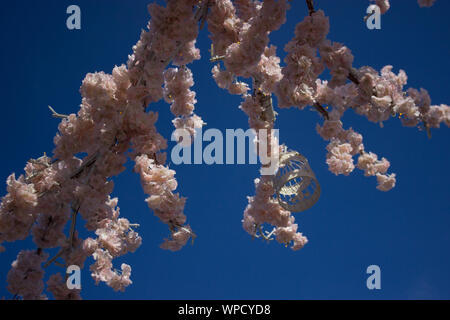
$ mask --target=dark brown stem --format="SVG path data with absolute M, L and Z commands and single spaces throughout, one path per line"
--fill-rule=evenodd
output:
M 359 85 L 360 82 L 359 79 L 357 72 L 358 71 L 354 68 L 351 68 L 347 77 L 348 79 L 354 83 L 354 84 Z
M 60 256 L 61 256 L 64 251 L 64 250 L 62 247 L 57 254 L 55 256 L 45 263 L 43 267 L 45 268 L 49 266 L 52 263 Z
M 327 111 L 323 106 L 316 102 L 317 103 L 314 103 L 313 107 L 327 120 L 329 120 L 329 115 Z
M 306 3 L 308 7 L 309 15 L 311 16 L 315 11 L 313 3 L 313 0 L 306 0 Z
M 70 242 L 70 248 L 73 248 L 74 237 L 76 224 L 77 216 L 79 210 L 81 205 L 81 202 L 77 200 L 72 206 L 72 216 L 71 223 L 69 240 Z

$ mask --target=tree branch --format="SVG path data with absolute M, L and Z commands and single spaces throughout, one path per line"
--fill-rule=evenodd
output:
M 313 3 L 313 0 L 306 0 L 306 3 L 308 7 L 309 15 L 311 16 L 315 11 Z
M 64 119 L 68 118 L 68 115 L 58 113 L 49 105 L 48 107 L 52 113 L 52 116 L 56 118 L 59 118 Z
M 329 116 L 328 112 L 323 106 L 316 102 L 315 102 L 313 106 L 326 120 L 329 120 Z

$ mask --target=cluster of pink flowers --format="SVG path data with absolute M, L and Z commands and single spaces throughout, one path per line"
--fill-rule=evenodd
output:
M 349 175 L 355 168 L 353 156 L 359 155 L 357 165 L 359 169 L 364 170 L 365 176 L 376 176 L 378 183 L 377 188 L 382 191 L 387 191 L 395 186 L 395 174 L 385 175 L 391 163 L 384 158 L 378 161 L 377 155 L 371 152 L 367 153 L 364 150 L 363 140 L 362 135 L 356 132 L 351 128 L 347 130 L 343 129 L 337 109 L 329 113 L 330 119 L 324 121 L 323 126 L 317 125 L 316 130 L 323 139 L 331 141 L 327 147 L 328 152 L 326 161 L 329 167 L 329 170 L 337 175 L 341 174 L 345 175 Z
M 57 273 L 50 276 L 48 281 L 46 282 L 48 291 L 51 292 L 55 300 L 80 300 L 81 298 L 80 293 L 81 289 L 68 289 L 66 283 L 60 273 Z
M 311 1 L 307 1 L 309 13 L 295 28 L 295 36 L 284 48 L 287 53 L 284 67 L 280 67 L 280 60 L 276 55 L 276 47 L 270 46 L 267 40 L 268 34 L 279 27 L 278 23 L 284 21 L 285 12 L 289 7 L 282 1 L 263 1 L 238 1 L 234 4 L 228 0 L 216 0 L 207 20 L 215 55 L 210 61 L 223 60 L 223 69 L 218 63 L 213 67 L 212 74 L 218 86 L 233 93 L 232 85 L 239 83 L 238 77 L 253 78 L 253 94 L 247 94 L 247 85 L 242 93 L 243 101 L 239 107 L 249 116 L 249 126 L 256 130 L 273 128 L 276 113 L 272 107 L 270 96 L 275 93 L 280 109 L 294 106 L 300 109 L 310 106 L 317 108 L 325 118 L 323 125 L 317 125 L 317 132 L 326 140 L 330 141 L 326 161 L 332 173 L 348 175 L 357 167 L 367 176 L 375 176 L 378 182 L 377 189 L 387 191 L 395 186 L 396 175 L 386 173 L 391 163 L 383 157 L 379 160 L 376 154 L 365 151 L 362 135 L 351 129 L 344 129 L 341 119 L 347 109 L 351 109 L 372 121 L 381 123 L 394 115 L 403 116 L 402 123 L 409 126 L 423 124 L 427 130 L 443 122 L 449 126 L 449 107 L 445 105 L 431 106 L 429 96 L 425 90 L 409 89 L 406 93 L 403 88 L 406 83 L 406 74 L 402 71 L 396 76 L 392 71 L 392 66 L 385 66 L 380 73 L 369 67 L 353 68 L 354 57 L 349 48 L 339 42 L 332 42 L 326 38 L 329 31 L 329 20 L 322 10 L 315 11 Z M 281 225 L 274 223 L 277 218 L 288 214 L 268 200 L 259 200 L 260 185 L 270 186 L 271 180 L 264 176 L 257 183 L 256 197 L 250 198 L 243 220 L 244 229 L 252 235 L 266 237 L 266 233 L 257 229 L 264 223 L 274 224 L 276 231 Z M 265 9 L 273 7 L 273 19 L 266 23 L 260 23 L 266 13 Z M 389 0 L 376 1 L 384 14 L 390 7 Z M 326 82 L 317 78 L 327 67 L 332 78 Z M 353 156 L 359 156 L 355 166 Z M 263 141 L 255 141 L 258 146 Z M 292 241 L 294 237 L 286 237 Z M 275 231 L 269 235 L 279 233 Z
M 42 293 L 44 286 L 43 278 L 44 276 L 44 271 L 42 268 L 42 263 L 48 258 L 48 254 L 41 252 L 29 250 L 23 250 L 19 252 L 16 260 L 12 263 L 12 267 L 7 276 L 8 286 L 8 290 L 18 296 L 21 296 L 25 299 L 45 299 L 45 297 Z
M 271 132 L 274 126 L 275 117 L 270 94 L 276 90 L 283 76 L 279 58 L 276 54 L 276 47 L 269 44 L 268 36 L 270 32 L 278 29 L 285 21 L 286 11 L 289 7 L 286 1 L 237 1 L 235 5 L 227 0 L 216 0 L 208 19 L 208 26 L 213 44 L 214 52 L 223 59 L 224 67 L 223 71 L 218 63 L 212 69 L 213 77 L 220 88 L 226 89 L 233 94 L 241 94 L 244 102 L 238 107 L 248 115 L 250 128 L 254 129 L 257 134 L 257 138 L 254 142 L 257 150 L 261 149 L 266 151 L 264 156 L 271 157 L 277 157 L 279 153 L 278 142 Z M 254 197 L 248 197 L 249 203 L 245 210 L 242 222 L 245 230 L 254 237 L 261 237 L 271 241 L 272 234 L 281 243 L 288 245 L 292 243 L 291 249 L 298 250 L 308 241 L 301 233 L 297 232 L 298 227 L 291 212 L 284 210 L 272 196 L 274 192 L 271 175 L 263 175 L 255 180 L 256 190 Z M 236 81 L 237 77 L 253 78 L 253 94 L 248 94 L 248 87 L 243 81 Z M 261 141 L 259 133 L 261 129 L 267 130 L 268 134 Z M 272 225 L 274 229 L 270 232 L 263 230 L 265 224 Z M 231 23 L 235 27 L 229 32 L 223 32 L 229 29 Z
M 104 250 L 99 248 L 93 254 L 94 260 L 95 258 L 95 263 L 90 266 L 90 270 L 92 271 L 92 276 L 97 285 L 101 281 L 105 283 L 116 291 L 124 291 L 125 288 L 133 282 L 130 279 L 131 271 L 131 267 L 125 263 L 121 264 L 121 271 L 111 269 L 113 268 L 112 260 L 113 258 L 108 250 Z
M 194 85 L 193 76 L 191 70 L 184 66 L 180 69 L 176 68 L 167 69 L 164 73 L 165 84 L 164 85 L 164 96 L 166 103 L 172 103 L 170 107 L 172 114 L 177 117 L 172 121 L 175 128 L 184 131 L 191 137 L 190 142 L 195 138 L 196 130 L 201 128 L 204 124 L 204 123 L 200 117 L 194 114 L 195 103 L 197 102 L 195 98 L 195 92 L 188 89 Z M 177 141 L 181 142 L 182 138 L 177 134 L 178 130 L 175 134 Z
M 168 1 L 166 8 L 155 3 L 148 6 L 151 17 L 148 26 L 148 31 L 142 31 L 140 39 L 133 49 L 134 53 L 129 57 L 128 66 L 130 73 L 130 78 L 134 86 L 132 95 L 140 98 L 145 97 L 144 106 L 147 106 L 149 102 L 155 102 L 160 100 L 163 96 L 163 90 L 162 86 L 164 82 L 163 72 L 167 65 L 171 62 L 176 65 L 184 65 L 196 60 L 200 59 L 200 52 L 195 46 L 196 39 L 198 34 L 198 26 L 192 8 L 199 1 L 193 0 L 184 0 L 180 1 Z
M 375 1 L 376 5 L 381 8 L 380 9 L 381 14 L 383 14 L 387 12 L 390 8 L 390 0 L 372 0 L 370 1 Z M 433 6 L 433 5 L 436 0 L 417 0 L 418 5 L 421 7 L 429 7 Z
M 186 199 L 175 192 L 178 186 L 174 171 L 165 166 L 167 141 L 156 129 L 157 113 L 147 110 L 149 103 L 165 99 L 175 117 L 172 122 L 175 128 L 185 130 L 192 139 L 205 122 L 194 112 L 196 93 L 190 89 L 194 84 L 193 75 L 186 65 L 201 58 L 195 45 L 200 25 L 207 21 L 212 43 L 213 62 L 212 75 L 219 87 L 242 97 L 240 108 L 249 116 L 249 125 L 258 135 L 255 144 L 257 150 L 266 149 L 267 156 L 278 158 L 287 148 L 279 147 L 277 139 L 272 133 L 276 116 L 272 102 L 272 93 L 276 95 L 279 108 L 313 106 L 326 118 L 322 125 L 317 125 L 317 132 L 328 142 L 326 161 L 332 173 L 347 175 L 356 168 L 363 170 L 365 176 L 376 176 L 379 190 L 386 191 L 395 186 L 395 174 L 388 174 L 389 161 L 365 150 L 362 136 L 351 128 L 345 129 L 341 118 L 349 108 L 371 121 L 381 123 L 398 114 L 404 126 L 422 126 L 427 132 L 443 123 L 450 127 L 450 108 L 446 105 L 432 105 L 427 90 L 404 89 L 407 79 L 406 72 L 393 73 L 390 65 L 378 71 L 366 66 L 356 69 L 352 66 L 354 59 L 350 49 L 340 43 L 327 40 L 329 20 L 321 10 L 315 12 L 311 1 L 307 0 L 309 15 L 296 26 L 293 39 L 284 47 L 287 54 L 282 68 L 274 46 L 269 44 L 269 34 L 284 24 L 289 6 L 286 0 L 255 1 L 251 0 L 179 0 L 168 1 L 166 7 L 155 4 L 148 5 L 151 18 L 147 30 L 142 32 L 126 65 L 116 66 L 110 74 L 99 72 L 87 74 L 80 88 L 82 99 L 78 114 L 62 115 L 54 141 L 53 157 L 44 156 L 27 161 L 24 175 L 11 174 L 7 179 L 7 193 L 0 203 L 0 252 L 4 250 L 3 243 L 22 240 L 31 235 L 36 246 L 36 250 L 20 251 L 8 275 L 8 289 L 13 295 L 27 299 L 45 299 L 44 270 L 51 263 L 82 266 L 90 255 L 96 261 L 89 267 L 95 283 L 104 282 L 115 290 L 123 290 L 131 284 L 131 267 L 123 262 L 119 271 L 114 268 L 113 259 L 135 251 L 143 241 L 135 229 L 137 225 L 120 216 L 117 198 L 111 197 L 114 187 L 113 178 L 125 170 L 124 164 L 130 159 L 135 162 L 134 170 L 139 174 L 148 206 L 161 221 L 169 226 L 170 236 L 161 244 L 161 248 L 176 251 L 195 237 L 184 213 Z M 308 241 L 299 231 L 291 212 L 284 209 L 274 197 L 273 175 L 263 174 L 264 164 L 261 171 L 262 176 L 255 180 L 256 190 L 244 212 L 243 227 L 250 235 L 268 240 L 272 237 L 295 250 L 302 248 Z M 55 299 L 80 299 L 80 290 L 68 289 L 61 273 L 50 275 L 46 284 Z M 81 239 L 75 227 L 79 215 L 93 236 Z M 328 82 L 318 78 L 327 67 L 332 78 Z M 377 1 L 383 13 L 389 9 L 389 0 Z M 50 260 L 46 249 L 59 248 L 58 253 Z M 434 1 L 419 0 L 420 6 L 431 6 Z M 267 224 L 274 226 L 271 232 L 262 230 Z M 269 135 L 260 138 L 259 133 L 269 129 Z M 67 236 L 64 232 L 68 223 L 71 231 Z M 166 69 L 171 62 L 177 67 Z M 249 78 L 248 83 L 239 78 Z
M 184 225 L 186 221 L 186 217 L 183 212 L 186 199 L 172 192 L 177 188 L 177 182 L 174 177 L 175 171 L 171 170 L 164 166 L 156 164 L 153 159 L 149 159 L 147 155 L 141 155 L 136 158 L 135 170 L 140 174 L 144 192 L 151 196 L 145 200 L 148 205 L 161 220 L 163 222 L 169 225 L 172 235 L 172 239 L 165 239 L 165 242 L 160 247 L 174 251 L 182 248 L 193 234 L 188 224 Z
M 308 242 L 307 238 L 297 231 L 298 225 L 294 223 L 295 219 L 289 211 L 283 209 L 280 205 L 277 200 L 272 197 L 274 191 L 272 182 L 270 176 L 265 175 L 259 179 L 255 179 L 255 196 L 248 197 L 249 203 L 244 212 L 243 225 L 244 230 L 254 237 L 261 237 L 270 239 L 270 234 L 259 229 L 266 223 L 275 227 L 271 232 L 276 238 L 278 242 L 287 245 L 291 244 L 292 250 L 299 250 Z
M 322 11 L 318 11 L 307 17 L 296 26 L 294 38 L 283 48 L 288 53 L 285 59 L 286 66 L 282 68 L 283 78 L 278 82 L 275 93 L 278 99 L 278 106 L 281 108 L 295 106 L 301 109 L 314 103 L 315 81 L 319 75 L 323 72 L 323 65 L 317 55 L 317 51 L 318 47 L 324 40 L 329 31 L 329 21 Z
M 376 0 L 376 5 L 381 8 L 380 9 L 381 14 L 383 14 L 387 12 L 390 8 L 390 0 Z
M 228 71 L 238 76 L 249 77 L 252 73 L 252 71 L 258 63 L 263 53 L 269 42 L 268 32 L 276 30 L 286 21 L 286 11 L 288 6 L 285 0 L 266 0 L 259 6 L 255 5 L 255 15 L 245 22 L 241 21 L 237 41 L 228 45 L 225 52 L 224 63 Z M 235 20 L 239 19 L 235 16 Z
M 251 77 L 258 81 L 260 89 L 267 93 L 272 92 L 276 83 L 281 79 L 281 69 L 279 65 L 280 60 L 276 55 L 276 46 L 268 46 L 269 40 L 268 36 L 270 32 L 278 29 L 286 20 L 286 11 L 290 6 L 283 0 L 276 1 L 272 0 L 262 2 L 254 1 L 236 1 L 236 8 L 230 0 L 225 1 L 217 0 L 208 17 L 208 26 L 215 54 L 223 60 L 225 70 L 221 70 L 219 65 L 215 65 L 212 70 L 213 76 L 220 88 L 225 88 L 232 94 L 247 94 L 248 86 L 245 82 L 234 80 L 239 76 L 247 78 Z
M 198 31 L 197 20 L 192 9 L 198 1 L 170 1 L 166 8 L 153 4 L 148 7 L 152 16 L 148 32 L 143 32 L 126 66 L 115 67 L 111 74 L 100 72 L 87 74 L 81 86 L 82 104 L 77 114 L 61 115 L 62 120 L 58 127 L 59 131 L 54 140 L 55 146 L 53 159 L 46 156 L 30 160 L 25 167 L 25 174 L 16 179 L 14 173 L 7 179 L 8 193 L 2 200 L 0 207 L 0 250 L 5 250 L 1 243 L 24 239 L 31 233 L 37 247 L 36 251 L 22 251 L 12 266 L 8 279 L 10 293 L 26 299 L 39 299 L 44 296 L 43 270 L 40 265 L 49 258 L 44 249 L 60 247 L 58 254 L 44 265 L 63 259 L 65 266 L 76 265 L 82 268 L 88 256 L 93 256 L 95 262 L 90 268 L 96 283 L 102 281 L 116 290 L 122 290 L 132 283 L 130 279 L 131 267 L 123 263 L 119 272 L 113 268 L 112 260 L 129 252 L 133 252 L 140 246 L 142 239 L 128 220 L 119 217 L 118 199 L 110 197 L 114 186 L 111 178 L 123 172 L 128 156 L 136 162 L 135 170 L 141 175 L 144 190 L 151 196 L 146 201 L 160 219 L 169 225 L 171 236 L 160 247 L 178 251 L 194 234 L 188 225 L 183 225 L 186 219 L 183 213 L 185 199 L 172 192 L 177 186 L 173 171 L 164 166 L 166 155 L 161 151 L 167 147 L 166 141 L 157 131 L 155 125 L 158 114 L 146 111 L 147 104 L 160 100 L 163 96 L 164 70 L 170 61 L 177 65 L 183 65 L 199 58 L 199 50 L 194 47 Z M 195 128 L 203 124 L 199 117 L 192 115 L 194 94 L 182 91 L 177 97 L 177 105 L 171 107 L 175 115 L 188 118 L 177 118 L 174 122 L 178 128 L 180 121 L 187 122 L 186 127 Z M 56 299 L 80 298 L 79 291 L 67 289 L 59 274 L 51 276 L 47 283 L 48 289 Z M 96 238 L 81 239 L 74 227 L 78 215 L 86 222 L 86 229 L 95 233 Z M 192 74 L 184 67 L 178 72 L 179 76 L 172 84 L 187 89 L 191 86 Z M 69 236 L 64 235 L 65 225 L 70 222 L 71 226 Z M 29 271 L 30 276 L 22 276 Z

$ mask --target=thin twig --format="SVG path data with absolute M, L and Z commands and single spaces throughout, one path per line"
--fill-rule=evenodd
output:
M 207 17 L 209 5 L 210 0 L 207 0 L 202 6 L 200 20 L 199 18 L 200 24 L 200 30 L 202 30 Z
M 70 234 L 69 238 L 70 248 L 73 248 L 74 237 L 76 224 L 77 216 L 79 210 L 81 205 L 81 201 L 77 200 L 72 204 L 72 217 L 71 221 Z
M 46 262 L 43 266 L 45 268 L 47 267 L 52 263 L 59 257 L 62 255 L 65 250 L 63 249 L 65 248 L 61 248 L 57 254 L 52 258 Z
M 216 56 L 218 55 L 215 56 L 211 58 L 210 57 L 210 62 L 214 62 L 219 61 L 224 59 L 225 58 L 224 54 L 223 56 Z
M 309 15 L 311 16 L 315 11 L 313 3 L 313 0 L 306 0 L 306 3 L 308 7 Z
M 64 119 L 68 118 L 68 115 L 58 113 L 49 105 L 48 107 L 52 113 L 52 116 L 56 118 L 59 118 Z
M 74 235 L 75 233 L 76 219 L 80 206 L 79 201 L 75 201 L 72 205 L 72 213 L 70 230 L 69 239 L 70 248 L 73 248 Z M 61 248 L 57 254 L 55 256 L 45 263 L 43 267 L 45 268 L 47 267 L 54 262 L 59 257 L 64 253 L 67 248 Z
M 313 106 L 326 120 L 329 120 L 329 116 L 328 112 L 323 106 L 316 102 L 315 102 Z
M 275 230 L 276 229 L 271 230 L 273 231 L 267 234 L 266 235 L 262 229 L 262 226 L 260 225 L 258 225 L 258 229 L 261 236 L 264 240 L 268 241 L 272 241 L 273 239 L 271 237 Z
M 96 161 L 100 153 L 98 150 L 92 157 L 84 162 L 70 177 L 70 179 L 72 179 L 80 176 L 81 173 L 87 168 L 93 165 Z

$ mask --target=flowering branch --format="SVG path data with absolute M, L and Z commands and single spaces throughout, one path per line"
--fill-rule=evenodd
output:
M 165 99 L 174 117 L 172 123 L 175 128 L 185 130 L 191 137 L 206 123 L 195 113 L 196 93 L 192 90 L 194 78 L 188 64 L 200 58 L 200 51 L 195 46 L 199 30 L 207 22 L 211 40 L 212 75 L 218 86 L 243 98 L 239 107 L 248 117 L 248 125 L 258 134 L 255 145 L 258 150 L 265 146 L 269 156 L 279 159 L 288 153 L 288 148 L 280 144 L 273 133 L 277 113 L 274 108 L 314 108 L 325 120 L 315 130 L 328 142 L 326 160 L 331 173 L 347 175 L 357 168 L 363 171 L 365 176 L 376 177 L 378 190 L 387 191 L 395 186 L 396 174 L 388 174 L 389 161 L 365 149 L 362 136 L 351 128 L 345 129 L 341 119 L 348 108 L 380 125 L 391 117 L 399 115 L 404 126 L 417 126 L 422 123 L 430 136 L 430 128 L 438 128 L 442 122 L 450 127 L 450 108 L 445 105 L 432 105 L 427 90 L 404 89 L 407 77 L 404 71 L 394 74 L 390 65 L 378 71 L 370 67 L 353 68 L 353 56 L 349 48 L 340 43 L 328 41 L 329 21 L 322 10 L 316 11 L 312 0 L 306 0 L 309 15 L 296 25 L 294 38 L 285 45 L 287 54 L 282 67 L 274 45 L 270 44 L 269 34 L 284 24 L 289 6 L 286 0 L 253 1 L 249 0 L 179 0 L 167 2 L 166 8 L 155 3 L 148 6 L 151 17 L 147 30 L 143 31 L 126 65 L 115 67 L 110 74 L 99 72 L 87 74 L 80 89 L 82 100 L 78 114 L 63 115 L 49 107 L 53 117 L 61 119 L 54 141 L 53 158 L 45 156 L 27 161 L 24 175 L 11 174 L 7 180 L 7 192 L 0 204 L 0 251 L 5 250 L 1 244 L 24 239 L 31 235 L 38 250 L 21 250 L 8 273 L 8 289 L 13 295 L 27 299 L 44 299 L 44 269 L 53 263 L 61 266 L 76 265 L 83 267 L 87 257 L 92 256 L 95 261 L 89 268 L 95 283 L 103 282 L 118 292 L 131 284 L 131 266 L 123 264 L 118 268 L 113 267 L 113 259 L 136 250 L 143 241 L 134 228 L 140 226 L 120 217 L 117 198 L 110 197 L 114 188 L 112 179 L 123 171 L 129 157 L 134 163 L 134 170 L 139 174 L 147 205 L 162 222 L 167 224 L 170 234 L 160 247 L 176 252 L 196 237 L 184 213 L 186 199 L 176 192 L 178 184 L 174 172 L 166 164 L 167 140 L 156 130 L 157 113 L 147 110 L 150 104 Z M 295 250 L 301 249 L 309 240 L 298 230 L 294 215 L 275 196 L 280 192 L 274 172 L 255 179 L 255 194 L 249 198 L 242 220 L 243 228 L 253 237 L 274 240 Z M 58 273 L 50 276 L 46 286 L 56 299 L 80 299 L 79 291 L 66 289 L 62 275 Z M 80 239 L 76 229 L 78 215 L 86 222 L 85 228 L 96 236 Z M 319 78 L 327 67 L 332 78 L 327 82 Z M 384 13 L 389 7 L 388 0 L 377 0 Z M 61 248 L 49 261 L 46 249 Z M 266 223 L 273 226 L 272 232 L 264 231 L 262 226 Z M 420 5 L 430 5 L 434 1 L 418 0 Z M 68 237 L 63 233 L 70 219 L 70 229 Z M 274 106 L 271 95 L 277 97 L 278 105 Z M 264 130 L 268 132 L 267 137 L 259 137 Z

